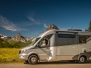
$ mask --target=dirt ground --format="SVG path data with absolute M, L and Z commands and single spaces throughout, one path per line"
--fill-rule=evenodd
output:
M 82 64 L 78 63 L 69 63 L 65 62 L 67 63 L 63 62 L 43 62 L 39 63 L 35 65 L 26 64 L 20 63 L 14 63 L 4 64 L 0 64 L 0 68 L 91 68 L 91 63 L 86 63 Z

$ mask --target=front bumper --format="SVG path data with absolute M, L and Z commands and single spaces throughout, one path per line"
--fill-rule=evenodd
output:
M 19 54 L 19 58 L 23 60 L 28 60 L 28 54 Z

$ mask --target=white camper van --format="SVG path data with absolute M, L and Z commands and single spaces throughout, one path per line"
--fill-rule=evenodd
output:
M 85 32 L 69 31 L 63 31 L 52 29 L 54 30 L 50 30 L 45 32 L 40 35 L 27 47 L 23 48 L 20 50 L 19 51 L 19 58 L 24 60 L 31 64 L 37 64 L 38 62 L 45 61 L 50 62 L 48 61 L 53 61 L 57 60 L 55 61 L 59 60 L 57 61 L 62 60 L 76 60 L 82 63 L 86 61 L 86 60 L 90 60 L 91 58 L 91 39 L 90 41 L 91 37 L 90 38 L 91 33 L 90 32 L 86 33 Z

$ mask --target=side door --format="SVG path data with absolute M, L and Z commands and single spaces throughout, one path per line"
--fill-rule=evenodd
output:
M 75 59 L 75 58 L 78 53 L 77 42 L 78 44 L 77 40 L 77 36 L 74 34 L 67 34 L 69 33 L 65 34 L 61 34 L 61 33 L 56 36 L 58 36 L 57 39 L 57 60 L 70 60 Z
M 50 40 L 53 34 L 49 34 L 51 35 L 48 35 L 42 38 L 38 44 L 38 49 L 39 49 L 38 53 L 40 57 L 41 60 L 48 60 L 49 57 L 51 52 L 50 47 Z

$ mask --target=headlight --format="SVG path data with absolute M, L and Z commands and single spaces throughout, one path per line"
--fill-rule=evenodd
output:
M 20 52 L 24 53 L 28 50 L 23 50 Z

